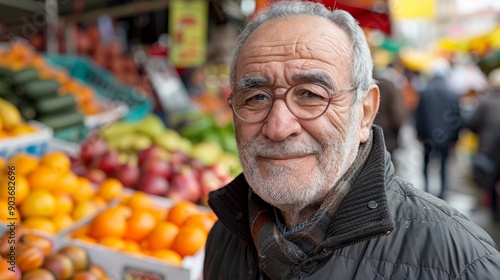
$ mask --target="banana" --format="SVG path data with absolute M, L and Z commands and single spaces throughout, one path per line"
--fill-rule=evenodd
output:
M 1 98 L 0 99 L 0 119 L 2 119 L 3 127 L 6 130 L 12 129 L 18 125 L 22 122 L 22 118 L 19 110 L 13 105 L 5 100 Z

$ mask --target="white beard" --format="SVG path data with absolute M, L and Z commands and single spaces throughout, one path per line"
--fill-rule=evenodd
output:
M 240 158 L 246 179 L 255 193 L 268 203 L 278 208 L 285 207 L 296 207 L 303 210 L 309 204 L 322 202 L 325 196 L 341 177 L 351 164 L 357 155 L 359 144 L 357 127 L 359 118 L 357 106 L 353 105 L 348 130 L 344 137 L 338 132 L 320 142 L 308 134 L 302 134 L 301 138 L 289 138 L 281 142 L 276 142 L 259 135 L 256 139 L 243 146 L 238 139 L 238 146 L 240 153 Z M 318 163 L 311 173 L 296 176 L 304 172 L 299 165 L 279 166 L 268 164 L 263 165 L 268 174 L 265 178 L 260 171 L 256 159 L 260 156 L 274 156 L 287 154 L 315 154 Z

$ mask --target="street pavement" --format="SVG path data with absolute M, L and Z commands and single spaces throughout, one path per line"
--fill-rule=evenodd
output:
M 487 205 L 488 200 L 474 184 L 470 179 L 470 164 L 471 156 L 465 151 L 457 147 L 450 156 L 447 169 L 448 173 L 448 188 L 444 195 L 445 200 L 475 223 L 481 227 L 493 237 L 498 246 L 500 246 L 500 223 L 495 223 Z M 396 169 L 400 176 L 412 183 L 417 188 L 424 190 L 423 163 L 423 149 L 420 143 L 416 138 L 415 129 L 411 124 L 407 123 L 402 127 L 400 135 L 400 147 L 394 152 L 393 157 L 396 167 Z M 440 164 L 437 158 L 429 162 L 429 193 L 437 195 L 440 189 Z

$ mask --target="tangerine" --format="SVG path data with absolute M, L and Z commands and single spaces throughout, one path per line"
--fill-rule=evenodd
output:
M 129 240 L 125 240 L 125 244 L 121 251 L 124 252 L 134 254 L 142 254 L 140 246 L 136 241 Z
M 140 209 L 150 209 L 150 210 L 154 208 L 154 202 L 152 198 L 147 194 L 143 192 L 138 191 L 133 194 L 128 200 L 126 204 L 128 206 L 133 210 Z
M 115 208 L 111 208 L 104 211 L 98 215 L 91 221 L 89 231 L 89 236 L 98 239 L 105 237 L 111 236 L 118 237 L 122 237 L 125 235 L 127 228 L 127 224 L 126 219 L 122 213 Z
M 176 203 L 172 206 L 172 207 L 168 212 L 167 217 L 167 221 L 169 221 L 175 224 L 180 227 L 181 226 L 182 226 L 189 216 L 200 213 L 200 211 L 194 203 L 190 201 L 180 201 Z
M 29 195 L 30 189 L 28 181 L 23 175 L 16 175 L 14 181 L 11 181 L 8 176 L 3 177 L 0 181 L 0 186 L 2 186 L 2 191 L 0 191 L 0 199 L 12 197 L 12 194 L 14 194 L 15 200 L 16 205 L 20 206 L 27 197 Z
M 127 220 L 127 230 L 124 238 L 131 240 L 138 241 L 142 240 L 152 232 L 156 225 L 156 219 L 150 211 L 146 210 L 136 210 L 132 212 L 132 214 Z
M 52 221 L 55 227 L 56 231 L 58 231 L 67 228 L 73 224 L 74 222 L 73 218 L 68 214 L 60 214 L 53 217 Z
M 78 191 L 79 183 L 77 175 L 72 172 L 73 171 L 69 171 L 62 174 L 61 175 L 59 179 L 59 186 L 60 188 L 58 190 L 71 194 L 73 194 Z
M 116 250 L 120 250 L 124 249 L 126 244 L 124 240 L 122 238 L 114 236 L 106 236 L 108 237 L 103 237 L 98 239 L 97 242 L 98 243 L 100 244 Z
M 52 193 L 47 190 L 43 189 L 34 189 L 28 196 L 20 207 L 20 212 L 23 217 L 51 217 L 55 214 L 56 208 L 56 201 Z
M 171 222 L 165 221 L 157 224 L 156 226 L 146 239 L 148 248 L 153 250 L 164 249 L 168 249 L 172 246 L 173 242 L 179 231 L 179 227 Z
M 183 257 L 193 255 L 201 249 L 205 245 L 207 237 L 207 234 L 204 229 L 197 226 L 192 226 L 188 225 L 180 228 L 178 233 L 172 245 L 171 249 L 179 253 Z
M 23 226 L 27 228 L 41 231 L 49 233 L 54 233 L 56 232 L 56 228 L 53 222 L 49 219 L 45 217 L 30 217 L 23 220 Z
M 182 262 L 182 256 L 178 253 L 172 250 L 168 249 L 161 249 L 152 252 L 151 255 L 152 256 L 163 261 L 173 265 L 179 266 Z
M 118 179 L 114 178 L 106 178 L 100 185 L 96 193 L 96 195 L 102 198 L 107 202 L 109 202 L 119 197 L 123 194 L 123 189 L 124 189 L 123 185 Z
M 27 175 L 34 170 L 39 166 L 39 160 L 36 156 L 23 152 L 14 155 L 10 158 L 8 162 L 8 166 L 13 166 L 17 169 L 15 169 L 16 175 L 22 175 L 26 176 Z
M 40 163 L 42 165 L 48 166 L 56 171 L 60 174 L 62 174 L 69 171 L 71 167 L 71 161 L 69 157 L 69 156 L 62 152 L 58 151 L 53 151 L 55 152 L 49 152 L 42 156 Z
M 85 177 L 79 176 L 77 178 L 78 184 L 77 182 L 78 187 L 76 192 L 72 194 L 73 199 L 77 202 L 83 200 L 87 200 L 93 197 L 95 193 L 94 187 L 91 181 Z
M 27 178 L 31 189 L 42 189 L 51 190 L 56 189 L 59 185 L 60 174 L 49 167 L 41 165 L 27 175 Z
M 96 213 L 98 209 L 97 210 L 96 204 L 90 199 L 86 199 L 88 200 L 83 200 L 76 202 L 74 210 L 72 213 L 72 216 L 75 221 L 83 218 L 88 217 Z
M 207 214 L 203 213 L 199 213 L 201 214 L 195 214 L 188 217 L 183 225 L 190 225 L 197 226 L 204 229 L 207 234 L 209 233 L 215 222 L 215 220 Z

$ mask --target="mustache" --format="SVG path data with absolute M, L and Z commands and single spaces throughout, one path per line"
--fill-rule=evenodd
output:
M 285 155 L 296 155 L 319 154 L 323 149 L 323 145 L 315 139 L 311 137 L 310 139 L 287 139 L 284 141 L 277 142 L 272 140 L 261 137 L 250 142 L 246 148 L 249 155 L 256 156 L 267 157 Z

